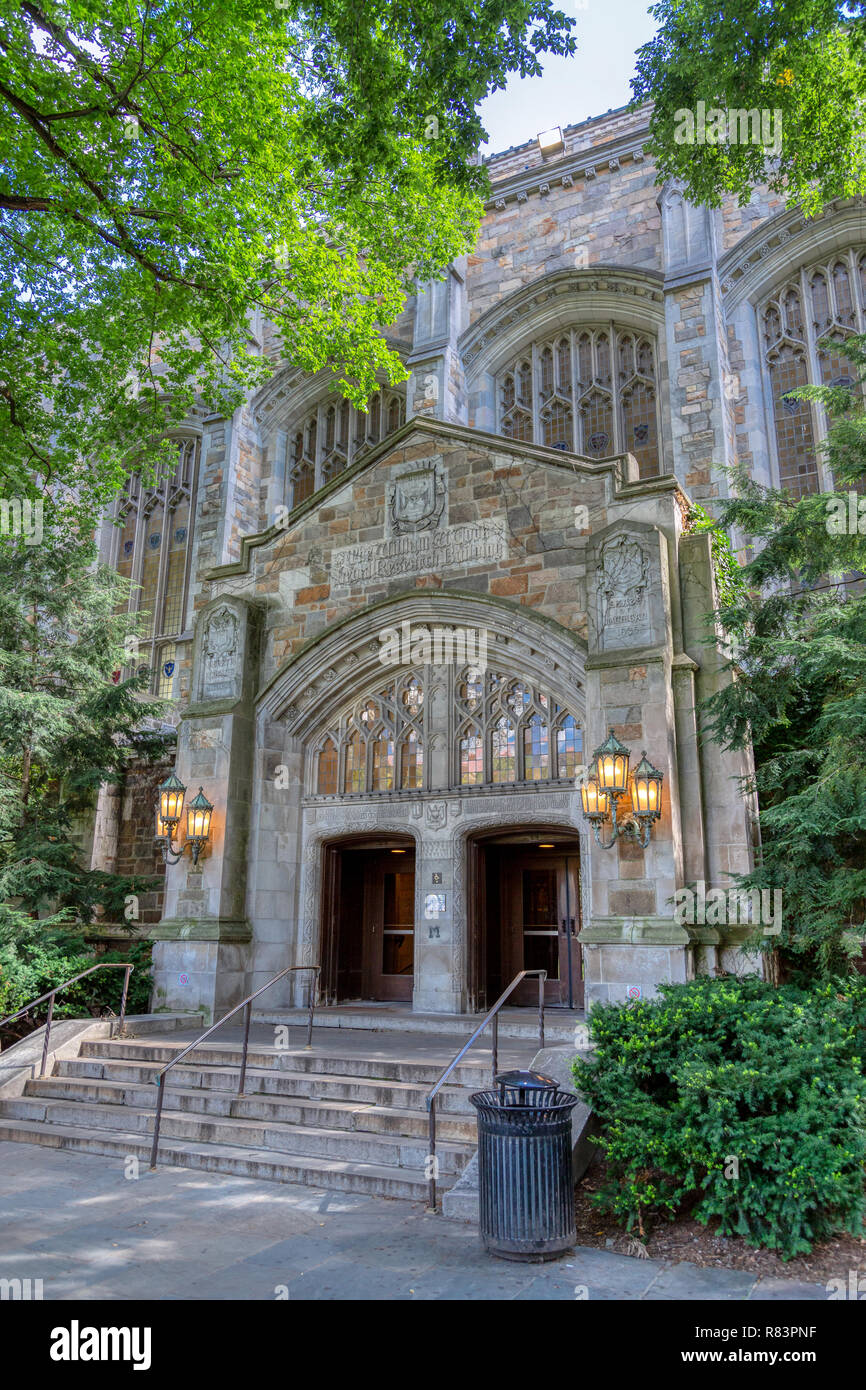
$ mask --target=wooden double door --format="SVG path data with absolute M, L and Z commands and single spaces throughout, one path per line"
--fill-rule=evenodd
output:
M 546 969 L 545 1002 L 550 1005 L 582 1009 L 584 992 L 580 939 L 580 862 L 577 847 L 545 848 L 516 845 L 490 844 L 482 847 L 480 931 L 478 971 L 482 1002 L 489 1006 L 521 969 Z M 533 1005 L 539 996 L 536 979 L 523 983 L 511 998 L 515 1004 Z
M 329 850 L 326 872 L 326 912 L 323 960 L 323 994 L 332 1001 L 363 999 L 389 1001 L 411 1001 L 414 981 L 415 913 L 415 849 L 402 845 L 390 847 L 339 847 Z

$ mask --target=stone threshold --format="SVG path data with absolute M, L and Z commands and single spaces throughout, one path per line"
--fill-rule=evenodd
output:
M 319 1007 L 315 1010 L 314 1023 L 316 1028 L 330 1028 L 418 1034 L 434 1034 L 468 1038 L 483 1020 L 485 1014 L 452 1014 L 413 1012 L 409 1004 L 359 1002 L 355 1004 Z M 499 1039 L 538 1039 L 538 1015 L 533 1008 L 504 1008 L 499 1015 Z M 544 1025 L 546 1043 L 571 1043 L 574 1039 L 575 1026 L 586 1018 L 583 1011 L 546 1007 Z M 256 1022 L 297 1026 L 306 1022 L 308 1015 L 307 1009 L 285 1009 L 253 1011 L 252 1017 Z M 489 1046 L 491 1031 L 488 1027 L 483 1036 Z

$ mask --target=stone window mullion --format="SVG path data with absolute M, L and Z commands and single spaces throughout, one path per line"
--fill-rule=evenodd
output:
M 758 332 L 761 345 L 760 366 L 763 396 L 765 404 L 765 426 L 771 461 L 772 483 L 774 487 L 781 487 L 781 469 L 776 432 L 774 384 L 770 367 L 769 354 L 772 349 L 767 348 L 764 341 L 766 312 L 769 306 L 769 300 L 758 314 Z
M 192 443 L 192 458 L 189 477 L 189 513 L 187 525 L 186 548 L 183 568 L 180 631 L 187 631 L 188 613 L 191 590 L 191 576 L 193 549 L 192 545 L 195 517 L 195 508 L 200 461 L 200 442 L 196 438 Z
M 316 424 L 316 446 L 314 464 L 315 491 L 322 487 L 322 467 L 324 447 L 323 443 L 325 404 L 320 402 L 315 412 Z
M 538 344 L 533 343 L 531 349 L 531 391 L 532 397 L 531 401 L 532 423 L 532 442 L 537 443 L 541 440 L 540 403 L 540 357 Z
M 572 447 L 574 452 L 579 452 L 579 442 L 578 400 L 579 390 L 577 374 L 578 370 L 577 363 L 577 339 L 573 327 L 569 331 L 570 353 L 570 375 L 572 418 Z
M 863 302 L 863 297 L 856 252 L 854 248 L 850 248 L 847 254 L 849 275 L 852 288 L 852 296 L 855 309 L 856 331 L 861 334 L 866 330 L 866 306 Z
M 608 327 L 611 373 L 612 429 L 612 454 L 621 454 L 624 448 L 620 415 L 620 390 L 618 366 L 618 334 L 613 321 L 609 321 Z M 635 336 L 634 341 L 636 346 L 637 339 Z M 635 369 L 637 364 L 635 359 Z
M 823 379 L 815 331 L 812 298 L 806 268 L 800 267 L 799 279 L 808 367 L 810 380 L 819 384 Z M 832 486 L 828 468 L 821 456 L 818 447 L 826 437 L 828 426 L 825 409 L 816 402 L 807 402 L 812 418 L 813 437 L 816 453 L 816 469 L 818 477 L 819 490 L 823 491 Z M 831 317 L 834 313 L 835 293 L 830 269 L 821 267 L 826 277 L 828 301 Z

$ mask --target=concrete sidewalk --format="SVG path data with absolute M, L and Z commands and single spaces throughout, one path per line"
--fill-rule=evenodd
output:
M 0 1279 L 42 1279 L 44 1300 L 392 1300 L 772 1300 L 827 1299 L 825 1286 L 756 1278 L 745 1272 L 637 1259 L 579 1246 L 574 1255 L 547 1265 L 518 1264 L 486 1257 L 474 1229 L 430 1215 L 418 1204 L 176 1169 L 140 1170 L 138 1178 L 128 1177 L 114 1160 L 96 1155 L 57 1151 L 27 1144 L 0 1142 Z

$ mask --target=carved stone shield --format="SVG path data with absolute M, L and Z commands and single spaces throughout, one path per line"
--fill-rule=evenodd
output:
M 445 482 L 440 470 L 434 466 L 418 469 L 397 478 L 389 487 L 389 517 L 392 533 L 397 535 L 435 528 L 439 522 L 445 504 Z

